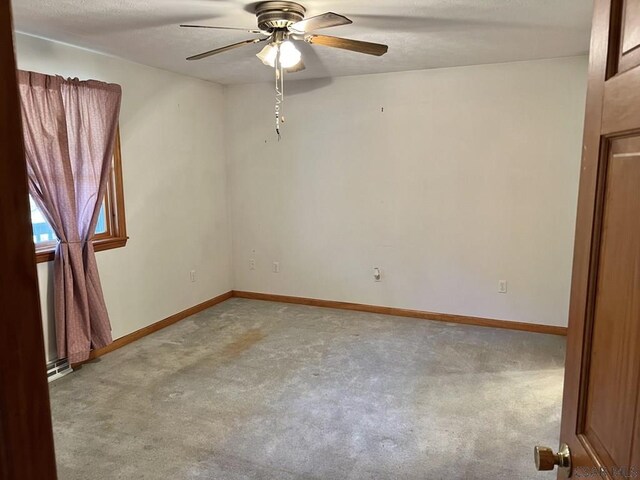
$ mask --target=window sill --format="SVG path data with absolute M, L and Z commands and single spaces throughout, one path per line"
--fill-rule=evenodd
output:
M 124 247 L 128 241 L 128 237 L 118 237 L 114 238 L 102 239 L 94 240 L 93 245 L 96 252 L 117 248 Z M 36 263 L 41 263 L 53 261 L 55 254 L 55 247 L 49 247 L 39 250 L 36 247 Z

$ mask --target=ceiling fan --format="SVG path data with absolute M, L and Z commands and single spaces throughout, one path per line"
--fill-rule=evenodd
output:
M 284 73 L 298 72 L 305 69 L 301 53 L 294 45 L 293 41 L 303 41 L 312 45 L 321 45 L 376 56 L 382 56 L 389 50 L 387 45 L 337 37 L 314 34 L 316 30 L 354 23 L 345 16 L 330 12 L 311 17 L 305 18 L 306 9 L 300 4 L 290 1 L 264 1 L 255 6 L 258 29 L 218 26 L 181 24 L 182 28 L 198 28 L 243 31 L 260 36 L 188 57 L 189 61 L 202 59 L 248 45 L 264 42 L 269 43 L 256 55 L 264 64 L 275 68 L 276 76 L 276 132 L 280 140 L 280 123 L 284 121 L 281 107 L 284 100 Z
M 312 32 L 320 29 L 350 24 L 353 22 L 346 17 L 332 12 L 328 12 L 314 17 L 305 18 L 306 9 L 300 4 L 289 1 L 267 1 L 257 4 L 255 10 L 257 21 L 258 29 L 201 25 L 179 25 L 185 28 L 203 28 L 229 30 L 238 30 L 263 36 L 246 40 L 188 57 L 187 60 L 198 60 L 247 45 L 268 41 L 268 45 L 257 55 L 264 63 L 274 67 L 278 51 L 281 56 L 281 61 L 285 69 L 289 69 L 301 63 L 301 55 L 291 41 L 304 41 L 308 43 L 343 49 L 366 54 L 378 56 L 384 55 L 388 49 L 387 45 L 323 35 L 318 35 Z M 294 69 L 300 71 L 305 67 Z

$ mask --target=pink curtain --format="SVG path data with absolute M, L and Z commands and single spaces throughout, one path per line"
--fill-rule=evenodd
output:
M 68 358 L 72 364 L 88 359 L 91 348 L 101 348 L 112 342 L 111 328 L 98 273 L 92 241 L 109 178 L 121 98 L 121 86 L 94 81 L 82 81 L 30 72 L 19 71 L 18 75 L 23 117 L 23 127 L 30 193 L 57 235 L 59 242 L 55 252 L 54 269 L 54 299 L 58 358 Z

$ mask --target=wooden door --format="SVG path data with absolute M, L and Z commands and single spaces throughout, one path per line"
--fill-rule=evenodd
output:
M 595 0 L 589 71 L 589 78 L 572 281 L 564 398 L 562 416 L 561 442 L 566 443 L 571 451 L 572 478 L 640 478 L 640 0 Z M 557 478 L 568 478 L 569 469 L 560 469 Z
M 21 124 L 17 88 L 9 1 L 0 1 L 0 480 L 55 480 L 56 476 L 41 319 L 37 283 L 34 249 L 31 234 L 30 212 L 28 201 L 25 160 L 23 150 Z

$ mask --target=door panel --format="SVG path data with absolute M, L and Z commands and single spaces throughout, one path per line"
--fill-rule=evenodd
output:
M 625 0 L 621 6 L 621 20 L 620 22 L 621 34 L 619 66 L 619 71 L 625 71 L 636 66 L 640 63 L 640 2 L 633 0 Z
M 640 4 L 632 1 L 624 1 L 624 17 L 623 24 L 624 28 L 623 43 L 623 54 L 628 53 L 639 45 L 640 45 Z
M 602 235 L 600 244 L 589 368 L 587 398 L 584 415 L 584 437 L 611 472 L 617 467 L 630 468 L 631 451 L 639 446 L 634 441 L 634 423 L 638 402 L 640 362 L 640 258 L 640 136 L 613 140 L 610 145 L 607 163 L 601 226 Z
M 634 67 L 633 69 L 618 75 L 607 81 L 604 87 L 604 102 L 601 133 L 605 135 L 630 131 L 634 130 L 640 123 L 640 68 Z

